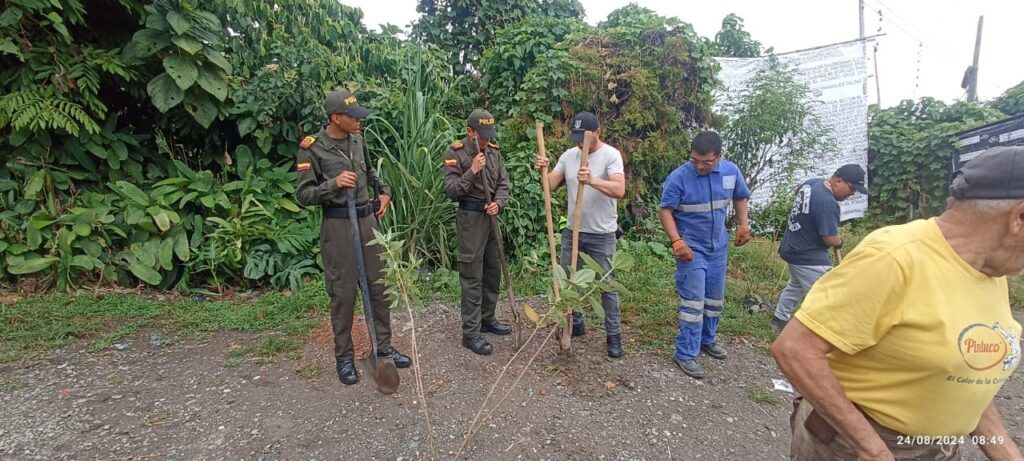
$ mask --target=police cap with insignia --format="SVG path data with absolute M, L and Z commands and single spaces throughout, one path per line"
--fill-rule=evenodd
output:
M 323 107 L 328 117 L 334 114 L 342 114 L 361 119 L 369 115 L 371 111 L 362 107 L 358 103 L 357 99 L 349 90 L 341 90 L 327 93 Z
M 478 133 L 482 137 L 488 139 L 493 139 L 497 137 L 497 134 L 495 128 L 495 120 L 492 114 L 482 109 L 475 109 L 470 115 L 468 119 L 468 126 Z

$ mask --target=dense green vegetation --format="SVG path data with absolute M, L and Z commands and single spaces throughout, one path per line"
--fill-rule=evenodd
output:
M 636 242 L 662 239 L 653 211 L 664 175 L 685 159 L 691 134 L 708 126 L 723 130 L 737 146 L 756 146 L 743 140 L 777 117 L 728 120 L 711 109 L 717 69 L 713 56 L 752 56 L 770 52 L 743 30 L 741 18 L 729 14 L 714 39 L 697 35 L 688 23 L 630 4 L 613 12 L 595 27 L 582 21 L 583 7 L 576 0 L 521 0 L 506 2 L 421 0 L 419 10 L 426 13 L 406 37 L 393 25 L 372 31 L 362 24 L 360 10 L 327 0 L 252 2 L 236 0 L 11 0 L 0 7 L 0 263 L 0 285 L 5 290 L 39 291 L 142 286 L 198 294 L 262 288 L 299 290 L 319 273 L 318 247 L 319 210 L 301 208 L 294 203 L 294 155 L 299 139 L 318 130 L 324 119 L 320 105 L 324 92 L 346 86 L 375 111 L 364 126 L 375 164 L 395 191 L 394 209 L 383 223 L 445 284 L 454 249 L 453 206 L 442 194 L 440 163 L 445 146 L 461 134 L 465 117 L 473 107 L 487 107 L 500 119 L 500 142 L 513 182 L 512 201 L 503 215 L 508 250 L 521 269 L 544 253 L 541 188 L 533 167 L 535 119 L 546 123 L 549 153 L 568 148 L 566 122 L 576 111 L 591 110 L 601 118 L 604 138 L 622 151 L 628 161 L 629 191 L 622 205 L 622 224 Z M 873 219 L 882 222 L 935 213 L 941 206 L 952 133 L 1024 108 L 1024 95 L 1019 86 L 987 105 L 960 103 L 949 105 L 927 99 L 873 112 L 870 129 Z M 767 78 L 764 99 L 801 93 L 781 70 Z M 785 212 L 787 197 L 780 197 L 775 208 L 763 212 L 765 223 Z M 799 129 L 802 118 L 779 129 Z

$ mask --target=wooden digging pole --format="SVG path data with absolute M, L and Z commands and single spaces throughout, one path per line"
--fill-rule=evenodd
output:
M 556 251 L 556 241 L 554 231 L 553 217 L 551 201 L 551 191 L 550 184 L 548 180 L 549 166 L 543 166 L 540 172 L 542 186 L 544 197 L 547 232 L 551 264 L 553 298 L 552 302 L 558 302 L 560 299 L 560 285 L 555 275 L 558 264 L 558 257 Z M 542 122 L 536 121 L 536 135 L 538 151 L 538 156 L 547 159 L 543 128 L 544 130 L 544 126 Z M 567 351 L 571 345 L 571 335 L 565 333 L 565 331 L 572 331 L 567 327 L 560 336 L 560 348 Z M 569 318 L 571 322 L 571 311 Z

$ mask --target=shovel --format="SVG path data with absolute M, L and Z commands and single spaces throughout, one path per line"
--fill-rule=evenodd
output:
M 391 357 L 377 357 L 378 346 L 373 316 L 373 311 L 366 272 L 359 220 L 356 209 L 356 196 L 354 188 L 347 188 L 346 193 L 349 219 L 351 223 L 355 254 L 357 271 L 359 275 L 360 289 L 362 296 L 364 315 L 370 341 L 372 347 L 369 357 L 361 360 L 363 366 L 373 378 L 377 386 L 377 390 L 384 394 L 392 394 L 396 391 L 399 384 L 399 376 L 396 365 Z
M 503 241 L 500 229 L 500 222 L 496 215 L 489 215 L 491 223 L 491 230 L 498 246 L 500 268 L 505 283 L 507 295 L 514 321 L 515 333 L 515 346 L 518 350 L 522 342 L 522 321 L 520 313 L 521 308 L 517 307 L 513 290 L 511 276 L 506 261 L 503 245 Z M 486 167 L 482 172 L 482 178 L 487 204 L 492 202 L 492 196 Z M 480 148 L 478 139 L 472 136 L 472 140 L 477 153 L 482 152 Z

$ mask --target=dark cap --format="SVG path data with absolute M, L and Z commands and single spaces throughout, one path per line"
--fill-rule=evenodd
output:
M 593 113 L 587 112 L 578 112 L 570 123 L 570 141 L 576 144 L 582 144 L 584 140 L 584 132 L 589 131 L 594 132 L 600 127 L 598 119 Z
M 326 115 L 329 117 L 334 114 L 342 114 L 361 119 L 369 115 L 371 111 L 358 105 L 357 99 L 349 90 L 340 90 L 331 92 L 327 94 L 323 105 Z
M 969 161 L 953 175 L 953 180 L 950 190 L 950 196 L 959 199 L 1019 199 L 1024 198 L 1024 146 L 1001 146 L 988 149 L 975 158 Z
M 497 135 L 495 127 L 495 119 L 492 114 L 485 110 L 481 109 L 475 109 L 470 115 L 467 122 L 469 127 L 478 133 L 482 137 L 488 139 L 495 139 Z
M 846 164 L 837 169 L 833 176 L 840 178 L 850 184 L 856 191 L 866 195 L 870 193 L 869 192 L 865 184 L 866 173 L 860 165 L 856 164 Z

